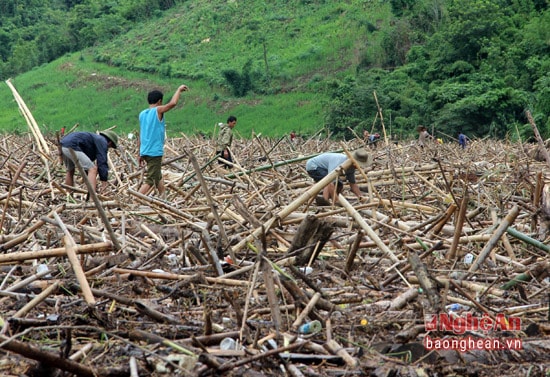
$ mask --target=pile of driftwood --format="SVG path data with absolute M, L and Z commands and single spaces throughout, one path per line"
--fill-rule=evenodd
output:
M 18 100 L 32 133 L 24 136 L 4 135 L 0 143 L 1 172 L 0 263 L 0 373 L 5 376 L 178 376 L 243 375 L 337 376 L 344 375 L 405 376 L 451 375 L 474 376 L 548 375 L 550 368 L 549 255 L 550 189 L 548 171 L 550 159 L 541 140 L 538 147 L 492 141 L 473 141 L 465 151 L 452 142 L 419 148 L 414 141 L 368 145 L 359 138 L 344 144 L 317 137 L 302 140 L 253 138 L 237 140 L 233 148 L 236 164 L 228 171 L 216 162 L 213 141 L 184 135 L 167 140 L 164 167 L 167 197 L 139 194 L 144 171 L 138 166 L 135 140 L 122 138 L 119 149 L 110 153 L 111 179 L 109 193 L 95 194 L 85 179 L 71 188 L 63 184 L 65 171 L 57 157 L 56 137 L 43 137 L 23 102 Z M 364 198 L 352 198 L 346 190 L 329 206 L 318 193 L 352 162 L 351 150 L 366 146 L 375 158 L 370 170 L 356 172 Z M 306 159 L 323 151 L 346 152 L 351 159 L 315 185 L 304 170 Z
M 138 194 L 144 171 L 138 167 L 135 140 L 121 138 L 119 150 L 110 151 L 111 179 L 108 193 L 89 194 L 84 180 L 71 187 L 64 186 L 64 168 L 57 158 L 55 138 L 36 134 L 22 136 L 4 135 L 1 140 L 0 297 L 1 305 L 0 374 L 7 376 L 148 376 L 269 375 L 314 376 L 366 375 L 383 376 L 474 375 L 542 375 L 549 372 L 550 358 L 548 229 L 550 202 L 548 164 L 526 146 L 495 141 L 474 141 L 464 151 L 452 142 L 419 148 L 414 141 L 368 145 L 358 138 L 344 144 L 318 137 L 296 140 L 256 138 L 236 140 L 233 150 L 237 165 L 228 171 L 216 162 L 212 140 L 185 136 L 167 139 L 164 172 L 168 196 Z M 364 146 L 375 156 L 372 168 L 355 173 L 364 196 L 360 201 L 346 189 L 333 207 L 318 199 L 322 188 L 337 177 L 338 171 L 315 185 L 304 170 L 306 159 L 323 151 L 350 151 Z M 470 341 L 500 342 L 506 349 L 484 346 L 458 350 L 449 343 Z

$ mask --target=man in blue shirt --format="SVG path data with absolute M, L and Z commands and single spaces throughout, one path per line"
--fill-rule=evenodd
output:
M 468 137 L 460 131 L 458 135 L 458 142 L 461 148 L 465 149 L 467 145 L 468 139 Z
M 146 164 L 146 174 L 145 181 L 138 191 L 143 194 L 148 194 L 153 187 L 157 188 L 159 196 L 164 197 L 165 188 L 162 176 L 161 165 L 164 152 L 165 134 L 165 130 L 166 124 L 164 114 L 176 106 L 179 100 L 181 92 L 189 90 L 186 85 L 180 85 L 168 103 L 163 106 L 163 93 L 157 90 L 154 90 L 148 93 L 148 98 L 149 108 L 141 111 L 139 115 L 140 131 L 138 142 L 139 154 L 138 159 L 140 167 Z
M 65 165 L 67 170 L 66 173 L 65 184 L 69 186 L 74 186 L 75 163 L 70 150 L 73 149 L 80 165 L 86 172 L 89 181 L 94 191 L 96 190 L 97 178 L 98 173 L 101 183 L 100 192 L 104 192 L 107 187 L 109 167 L 108 166 L 108 147 L 117 148 L 118 136 L 112 130 L 105 130 L 97 134 L 89 132 L 73 132 L 62 138 L 60 142 L 62 148 L 61 153 Z

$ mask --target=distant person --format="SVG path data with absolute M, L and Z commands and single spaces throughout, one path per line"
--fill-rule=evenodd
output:
M 376 147 L 376 143 L 380 140 L 380 134 L 378 133 L 373 133 L 375 134 L 370 134 L 368 138 L 368 142 L 372 149 Z
M 418 144 L 422 149 L 425 146 L 428 139 L 432 139 L 433 141 L 433 136 L 429 134 L 426 127 L 421 125 L 421 126 L 418 127 L 417 130 L 419 134 L 418 140 Z
M 232 163 L 233 161 L 230 149 L 232 143 L 233 137 L 233 129 L 237 123 L 237 118 L 232 115 L 228 117 L 226 124 L 220 122 L 220 129 L 217 138 L 217 155 L 227 161 Z M 229 169 L 233 166 L 219 159 L 219 163 Z
M 69 186 L 74 186 L 74 176 L 76 165 L 70 150 L 73 150 L 80 165 L 84 170 L 94 192 L 97 190 L 97 175 L 99 174 L 101 185 L 99 192 L 105 192 L 107 188 L 109 168 L 108 163 L 108 148 L 117 148 L 118 136 L 111 130 L 105 130 L 98 134 L 90 132 L 73 132 L 63 137 L 60 141 L 63 161 L 67 170 L 66 173 L 65 184 Z
M 368 142 L 369 141 L 369 137 L 370 135 L 369 131 L 365 129 L 363 132 L 363 137 L 365 142 Z
M 181 93 L 188 90 L 187 85 L 180 85 L 168 103 L 163 106 L 163 93 L 158 90 L 154 90 L 148 93 L 147 99 L 149 104 L 148 108 L 140 112 L 139 116 L 140 130 L 138 141 L 139 155 L 138 160 L 140 166 L 146 165 L 146 174 L 145 181 L 138 191 L 142 194 L 146 194 L 155 186 L 160 197 L 164 197 L 165 190 L 161 166 L 164 153 L 165 135 L 166 123 L 164 114 L 175 107 L 179 100 Z
M 291 131 L 290 136 L 290 141 L 294 143 L 295 141 L 296 143 L 296 135 L 295 131 Z
M 316 182 L 320 181 L 348 159 L 345 154 L 339 153 L 326 152 L 310 159 L 306 163 L 306 170 L 309 176 Z M 372 156 L 364 149 L 358 149 L 352 153 L 352 157 L 357 161 L 361 168 L 369 168 L 372 164 Z M 359 198 L 363 197 L 359 188 L 356 182 L 355 175 L 356 166 L 353 165 L 345 171 L 346 179 L 350 186 L 350 190 Z M 323 197 L 328 203 L 333 198 L 336 190 L 336 194 L 342 193 L 343 187 L 343 181 L 337 180 L 337 186 L 332 182 L 327 185 L 323 190 Z
M 469 139 L 466 135 L 462 133 L 462 131 L 461 130 L 458 134 L 458 142 L 461 148 L 464 149 L 465 149 L 468 143 Z

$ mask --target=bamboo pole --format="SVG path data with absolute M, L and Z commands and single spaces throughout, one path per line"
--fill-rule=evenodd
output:
M 32 114 L 12 83 L 9 78 L 6 83 L 10 89 L 22 113 L 37 144 L 39 151 L 39 155 L 44 164 L 48 180 L 49 187 L 51 191 L 51 198 L 54 199 L 55 197 L 52 184 L 52 180 L 50 172 L 49 162 L 50 150 Z
M 144 271 L 128 269 L 120 268 L 115 268 L 111 270 L 113 273 L 124 274 L 129 274 L 137 276 L 141 276 L 150 278 L 154 279 L 177 280 L 184 280 L 191 281 L 197 278 L 195 275 L 185 275 L 169 273 L 163 272 L 163 273 L 148 271 Z M 208 283 L 215 284 L 219 284 L 231 286 L 235 286 L 248 287 L 249 283 L 245 281 L 231 279 L 210 277 L 205 277 L 205 279 Z
M 518 206 L 514 206 L 510 212 L 506 216 L 498 227 L 493 233 L 490 239 L 473 263 L 467 272 L 470 274 L 476 271 L 484 261 L 499 240 L 509 227 L 514 221 L 519 214 L 519 210 Z
M 64 239 L 66 254 L 70 262 L 72 267 L 75 274 L 84 298 L 88 305 L 95 305 L 95 299 L 92 293 L 88 282 L 85 274 L 75 251 L 76 245 L 72 237 L 59 216 L 55 211 L 53 214 L 60 227 L 63 231 L 65 235 Z
M 366 222 L 362 217 L 345 198 L 342 194 L 339 194 L 338 199 L 339 201 L 357 223 L 376 244 L 382 251 L 392 262 L 397 263 L 401 262 L 398 257 L 391 251 L 374 231 Z
M 16 262 L 21 262 L 34 259 L 38 259 L 65 256 L 65 247 L 61 248 L 56 248 L 43 250 L 24 252 L 17 252 L 6 254 L 0 254 L 0 264 Z M 75 253 L 79 254 L 102 253 L 113 251 L 113 244 L 110 242 L 101 242 L 97 243 L 84 245 L 77 245 L 74 249 Z
M 221 239 L 223 242 L 223 247 L 227 248 L 233 261 L 237 261 L 236 255 L 233 251 L 229 246 L 229 240 L 225 230 L 223 222 L 222 222 L 218 213 L 211 194 L 207 184 L 202 174 L 200 166 L 196 158 L 192 152 L 185 150 L 194 168 L 197 177 L 199 181 L 204 195 L 210 208 L 212 214 L 218 226 Z
M 457 248 L 459 244 L 459 240 L 461 236 L 466 214 L 469 198 L 468 193 L 469 192 L 465 191 L 464 196 L 461 201 L 460 206 L 457 222 L 456 229 L 452 244 L 447 256 L 447 260 L 453 260 L 456 256 L 457 252 Z
M 39 294 L 37 295 L 29 302 L 16 312 L 11 318 L 23 318 L 31 310 L 43 301 L 50 295 L 57 290 L 59 286 L 59 282 L 55 282 L 49 286 L 45 289 Z

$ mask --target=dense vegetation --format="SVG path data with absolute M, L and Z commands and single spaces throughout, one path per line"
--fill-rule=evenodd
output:
M 192 111 L 170 113 L 175 131 L 210 132 L 213 125 L 231 113 L 238 115 L 243 136 L 251 129 L 275 137 L 294 129 L 302 133 L 312 133 L 323 127 L 337 137 L 350 137 L 352 131 L 381 130 L 375 98 L 381 108 L 387 130 L 400 137 L 412 136 L 420 123 L 451 137 L 461 129 L 471 137 L 527 138 L 532 134 L 524 113 L 530 109 L 543 137 L 550 137 L 550 17 L 547 0 L 353 0 L 342 2 L 317 0 L 263 1 L 103 0 L 0 0 L 0 78 L 11 77 L 41 124 L 50 129 L 80 123 L 89 128 L 116 125 L 123 130 L 135 129 L 137 112 L 144 106 L 145 92 L 153 86 L 164 88 L 167 98 L 182 81 L 193 88 L 185 105 Z M 24 123 L 4 87 L 0 92 L 0 128 L 8 130 L 20 129 Z

